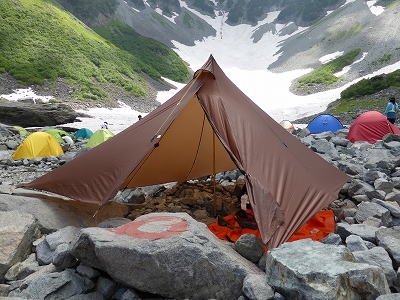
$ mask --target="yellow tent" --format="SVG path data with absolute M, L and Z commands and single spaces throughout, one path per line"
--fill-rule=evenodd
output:
M 29 158 L 51 156 L 56 156 L 60 155 L 64 153 L 61 147 L 54 137 L 47 133 L 43 132 L 35 132 L 30 135 L 20 144 L 16 150 L 13 155 L 13 160 L 18 160 L 22 158 Z

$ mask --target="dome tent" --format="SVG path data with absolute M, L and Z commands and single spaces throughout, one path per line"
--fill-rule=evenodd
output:
M 308 130 L 309 129 L 310 133 L 319 133 L 331 131 L 330 132 L 336 133 L 337 130 L 343 129 L 343 125 L 342 124 L 337 118 L 332 115 L 328 114 L 323 114 L 314 118 L 307 126 Z
M 90 129 L 86 128 L 80 128 L 80 129 L 76 131 L 74 135 L 75 139 L 89 139 L 93 134 L 93 133 Z
M 27 137 L 18 147 L 12 156 L 14 160 L 18 160 L 24 158 L 30 159 L 31 158 L 37 157 L 56 156 L 60 155 L 64 153 L 59 143 L 49 134 L 45 132 L 34 132 Z
M 95 147 L 109 139 L 113 137 L 115 135 L 110 130 L 106 129 L 99 129 L 91 136 L 86 145 L 87 148 L 91 148 Z
M 381 113 L 377 111 L 367 111 L 358 116 L 350 127 L 347 137 L 348 140 L 352 142 L 361 141 L 365 141 L 369 143 L 374 143 L 377 141 L 382 139 L 385 134 L 391 133 L 396 134 L 400 134 L 400 129 L 399 129 L 387 120 L 386 116 Z
M 62 137 L 64 135 L 68 136 L 72 138 L 70 134 L 63 130 L 54 128 L 52 129 L 45 130 L 45 132 L 49 134 L 55 138 L 60 144 L 65 144 L 65 142 Z

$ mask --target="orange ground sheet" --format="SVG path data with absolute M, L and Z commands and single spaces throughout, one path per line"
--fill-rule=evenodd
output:
M 330 233 L 334 231 L 336 223 L 335 224 L 334 214 L 332 210 L 324 210 L 319 212 L 315 215 L 295 233 L 289 238 L 288 242 L 296 241 L 301 239 L 310 238 L 315 241 L 320 241 Z M 239 223 L 235 220 L 234 215 L 229 215 L 223 218 L 226 221 L 231 225 L 238 228 L 233 229 L 227 228 L 229 227 L 219 225 L 218 221 L 214 223 L 208 225 L 208 227 L 218 238 L 229 241 L 236 242 L 239 237 L 243 234 L 254 234 L 261 239 L 260 232 L 257 230 L 246 228 L 240 228 Z M 247 210 L 246 213 L 252 213 L 252 210 Z

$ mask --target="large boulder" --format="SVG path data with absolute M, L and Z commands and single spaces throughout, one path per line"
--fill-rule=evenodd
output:
M 37 127 L 52 126 L 74 122 L 78 115 L 73 109 L 66 105 L 61 103 L 50 103 L 36 104 L 22 103 L 14 101 L 0 101 L 0 123 L 11 125 L 16 125 L 24 127 Z
M 35 219 L 32 215 L 26 213 L 22 213 L 18 211 L 7 211 L 9 212 L 0 211 L 0 242 L 1 246 L 0 257 L 0 283 L 4 283 L 4 276 L 9 268 L 16 263 L 25 260 L 31 252 L 32 243 L 39 235 L 38 226 Z
M 266 275 L 268 283 L 273 289 L 283 295 L 287 299 L 322 299 L 326 300 L 347 299 L 360 299 L 370 300 L 375 299 L 380 295 L 389 294 L 390 290 L 383 270 L 379 267 L 357 262 L 349 249 L 343 246 L 335 246 L 312 241 L 310 238 L 289 243 L 286 243 L 277 248 L 268 251 L 266 261 Z
M 84 228 L 75 242 L 71 244 L 71 252 L 74 256 L 85 264 L 108 273 L 114 280 L 124 285 L 144 292 L 148 292 L 169 298 L 180 299 L 188 298 L 193 299 L 236 299 L 241 295 L 245 277 L 251 274 L 259 275 L 263 273 L 257 266 L 241 256 L 229 245 L 215 237 L 209 230 L 205 224 L 197 222 L 186 213 L 152 213 L 140 217 L 129 223 L 116 228 Z

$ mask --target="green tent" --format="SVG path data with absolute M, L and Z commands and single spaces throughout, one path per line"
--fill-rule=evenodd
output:
M 12 126 L 19 131 L 20 136 L 28 136 L 29 134 L 26 129 L 20 126 Z
M 93 148 L 111 138 L 114 136 L 114 133 L 107 129 L 99 129 L 92 135 L 86 145 L 87 148 Z
M 65 142 L 62 138 L 63 134 L 64 135 L 68 136 L 72 138 L 70 134 L 65 131 L 58 129 L 50 129 L 45 131 L 47 133 L 54 137 L 59 143 L 64 144 L 65 144 Z

